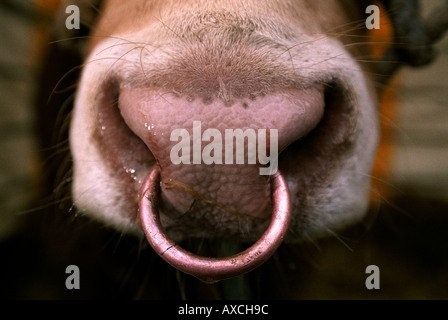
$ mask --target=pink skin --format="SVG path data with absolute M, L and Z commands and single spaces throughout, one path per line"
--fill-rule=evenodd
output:
M 139 205 L 139 213 L 142 226 L 148 241 L 155 251 L 168 263 L 181 271 L 194 276 L 206 282 L 211 283 L 251 271 L 266 261 L 277 249 L 282 242 L 289 227 L 291 216 L 291 204 L 290 197 L 286 182 L 280 173 L 272 176 L 271 180 L 273 211 L 270 225 L 260 239 L 248 249 L 240 253 L 224 258 L 215 258 L 198 256 L 179 247 L 165 232 L 159 219 L 158 204 L 160 193 L 160 168 L 155 164 L 142 187 Z
M 318 85 L 300 89 L 289 89 L 249 99 L 241 98 L 235 100 L 230 107 L 218 98 L 208 103 L 199 98 L 192 100 L 150 88 L 132 88 L 122 83 L 119 96 L 119 106 L 121 114 L 127 125 L 148 147 L 160 168 L 162 194 L 161 192 L 160 219 L 165 226 L 170 225 L 169 221 L 176 220 L 176 230 L 168 227 L 167 232 L 175 238 L 174 231 L 182 234 L 181 238 L 193 233 L 208 236 L 232 236 L 225 226 L 238 225 L 242 217 L 256 229 L 256 237 L 260 236 L 266 227 L 272 211 L 270 176 L 260 175 L 260 164 L 221 164 L 217 165 L 197 164 L 173 164 L 170 158 L 170 151 L 179 141 L 170 141 L 170 135 L 174 129 L 185 128 L 193 138 L 192 127 L 194 121 L 201 121 L 202 133 L 209 128 L 218 129 L 224 138 L 226 129 L 266 129 L 268 135 L 271 129 L 278 129 L 278 152 L 280 153 L 289 145 L 309 133 L 321 120 L 324 110 L 323 87 Z M 198 201 L 198 195 L 210 202 Z M 202 150 L 207 146 L 208 142 L 202 142 Z M 223 156 L 225 152 L 223 143 Z
M 248 272 L 265 262 L 276 250 L 283 240 L 290 224 L 291 212 L 291 200 L 285 180 L 279 172 L 271 177 L 260 175 L 260 164 L 223 164 L 219 165 L 195 164 L 173 164 L 170 152 L 179 141 L 170 141 L 171 132 L 176 129 L 187 129 L 192 139 L 192 128 L 193 120 L 201 122 L 202 133 L 209 128 L 217 129 L 225 137 L 225 129 L 255 129 L 278 130 L 278 151 L 280 152 L 293 142 L 307 134 L 319 123 L 324 111 L 323 86 L 298 89 L 291 89 L 250 99 L 236 99 L 231 106 L 218 99 L 207 102 L 200 99 L 190 99 L 148 88 L 134 88 L 121 84 L 119 102 L 120 112 L 130 129 L 142 139 L 157 161 L 141 187 L 139 210 L 142 227 L 150 244 L 159 255 L 174 267 L 207 282 L 213 282 Z M 256 224 L 261 236 L 255 244 L 243 252 L 224 258 L 200 257 L 181 248 L 170 237 L 170 229 L 164 230 L 164 219 L 184 219 L 180 224 L 187 232 L 199 227 L 207 231 L 203 224 L 191 221 L 200 220 L 211 225 L 235 224 L 241 218 Z M 186 189 L 172 187 L 171 182 Z M 266 156 L 271 151 L 267 142 Z M 197 195 L 207 200 L 198 202 Z M 202 143 L 201 152 L 207 143 Z M 265 229 L 270 218 L 270 226 Z

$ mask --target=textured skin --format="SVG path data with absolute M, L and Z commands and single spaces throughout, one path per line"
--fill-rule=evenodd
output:
M 162 222 L 176 240 L 188 237 L 229 237 L 246 240 L 258 239 L 269 220 L 269 186 L 267 180 L 257 174 L 258 166 L 174 167 L 166 158 L 168 141 L 147 134 L 145 124 L 165 135 L 177 128 L 191 129 L 193 121 L 200 120 L 203 128 L 256 127 L 252 129 L 278 127 L 281 149 L 286 146 L 279 158 L 279 167 L 287 180 L 293 202 L 293 217 L 287 241 L 299 241 L 333 233 L 337 229 L 362 218 L 368 206 L 370 173 L 378 138 L 376 95 L 369 82 L 368 75 L 356 59 L 356 46 L 344 46 L 357 38 L 343 37 L 351 31 L 350 18 L 345 14 L 348 1 L 191 1 L 182 2 L 162 1 L 107 2 L 91 42 L 75 103 L 70 138 L 74 164 L 73 194 L 77 208 L 123 231 L 140 232 L 136 219 L 138 191 L 144 178 L 156 160 L 161 165 L 163 189 Z M 324 116 L 318 92 L 325 87 Z M 226 211 L 202 199 L 225 205 Z M 257 217 L 247 221 L 240 215 Z M 291 101 L 295 94 L 298 101 Z

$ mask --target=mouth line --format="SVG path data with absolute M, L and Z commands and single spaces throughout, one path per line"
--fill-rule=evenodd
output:
M 310 194 L 320 185 L 325 184 L 327 177 L 335 171 L 334 163 L 341 163 L 333 160 L 344 156 L 353 145 L 354 119 L 356 115 L 355 108 L 349 97 L 351 92 L 336 80 L 326 82 L 324 93 L 325 103 L 325 109 L 323 117 L 314 129 L 300 139 L 291 144 L 283 150 L 279 150 L 278 168 L 282 171 L 285 177 L 292 176 L 299 179 L 300 190 L 304 193 Z M 147 174 L 155 163 L 156 159 L 144 142 L 129 128 L 122 117 L 118 103 L 120 92 L 120 84 L 118 80 L 111 79 L 102 84 L 96 99 L 96 128 L 94 137 L 104 160 L 114 176 L 123 184 L 123 195 L 128 203 L 135 203 L 135 210 L 121 214 L 135 220 L 137 213 L 138 192 Z

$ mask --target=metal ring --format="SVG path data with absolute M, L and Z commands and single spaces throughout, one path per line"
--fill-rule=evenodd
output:
M 262 264 L 275 252 L 282 242 L 290 224 L 291 216 L 291 204 L 289 192 L 286 181 L 279 172 L 271 177 L 271 184 L 273 208 L 273 212 L 270 225 L 259 240 L 249 248 L 244 251 L 228 257 L 218 258 L 199 256 L 187 251 L 179 246 L 167 236 L 159 220 L 158 203 L 160 188 L 160 170 L 158 165 L 154 165 L 142 186 L 139 204 L 139 212 L 141 223 L 147 239 L 152 248 L 168 263 L 182 272 L 192 275 L 206 282 L 214 282 L 249 272 Z

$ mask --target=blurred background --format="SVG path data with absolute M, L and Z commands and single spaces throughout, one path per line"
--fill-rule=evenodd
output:
M 17 214 L 21 211 L 27 209 L 36 194 L 35 189 L 37 185 L 37 144 L 35 130 L 36 115 L 35 117 L 34 97 L 36 88 L 37 60 L 34 56 L 36 48 L 35 28 L 37 16 L 32 1 L 2 1 L 0 7 L 0 133 L 0 239 L 11 235 L 17 226 Z
M 291 277 L 300 282 L 299 289 L 293 298 L 308 299 L 352 299 L 448 299 L 448 36 L 436 45 L 440 55 L 434 63 L 421 69 L 403 69 L 398 76 L 399 84 L 394 92 L 397 99 L 395 116 L 387 121 L 394 130 L 388 180 L 380 181 L 389 188 L 391 195 L 374 215 L 369 235 L 353 238 L 330 239 L 301 248 L 298 258 L 306 262 L 290 261 L 284 271 L 292 275 L 276 280 L 279 287 L 287 287 Z M 51 201 L 42 201 L 41 186 L 43 165 L 42 148 L 38 140 L 36 98 L 39 81 L 40 64 L 43 54 L 41 45 L 45 35 L 45 26 L 51 24 L 50 11 L 44 11 L 38 1 L 24 0 L 1 0 L 0 5 L 0 262 L 0 299 L 50 299 L 107 296 L 113 291 L 112 297 L 146 297 L 133 293 L 132 284 L 120 284 L 114 287 L 110 282 L 118 277 L 103 271 L 108 263 L 90 262 L 98 273 L 92 272 L 92 283 L 90 292 L 82 294 L 70 292 L 64 288 L 65 271 L 61 266 L 68 265 L 69 258 L 61 258 L 57 264 L 52 261 L 55 251 L 40 247 L 46 243 L 39 240 L 44 229 L 34 227 L 48 221 L 42 218 L 42 205 Z M 381 289 L 372 291 L 365 290 L 365 267 L 370 264 L 379 265 L 381 272 Z M 444 0 L 423 0 L 424 14 Z M 61 252 L 73 233 L 57 234 Z M 115 262 L 122 259 L 116 248 L 118 242 L 114 239 L 110 252 Z M 100 283 L 109 289 L 108 294 L 94 287 Z M 103 255 L 106 245 L 100 244 Z M 83 251 L 89 244 L 83 242 Z M 124 277 L 119 269 L 120 281 Z
M 402 85 L 398 93 L 399 102 L 396 129 L 396 145 L 392 165 L 392 184 L 411 188 L 420 195 L 448 200 L 448 76 L 448 38 L 445 34 L 444 38 L 436 47 L 440 55 L 434 63 L 421 69 L 415 69 L 405 68 L 401 73 Z M 423 1 L 424 15 L 443 2 L 437 0 Z

